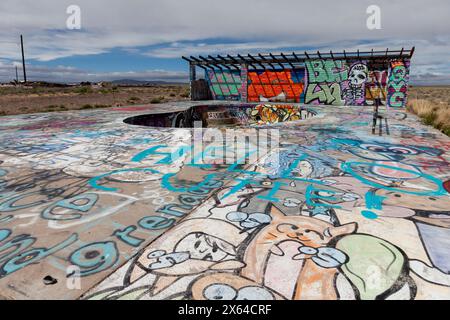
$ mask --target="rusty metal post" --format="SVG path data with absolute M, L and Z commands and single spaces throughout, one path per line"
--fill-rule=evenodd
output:
M 244 102 L 248 102 L 248 68 L 247 64 L 241 64 L 241 83 L 242 81 L 241 88 L 241 101 Z
M 194 86 L 193 84 L 196 80 L 196 68 L 194 64 L 190 63 L 190 99 L 193 100 L 194 100 L 195 95 L 194 90 Z

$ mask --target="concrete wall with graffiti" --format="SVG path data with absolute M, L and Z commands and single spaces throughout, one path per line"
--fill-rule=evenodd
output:
M 406 104 L 407 92 L 409 77 L 410 61 L 406 59 L 400 60 L 389 60 L 367 61 L 321 59 L 306 61 L 304 68 L 276 70 L 248 70 L 247 88 L 243 87 L 239 70 L 207 70 L 206 75 L 211 91 L 216 100 L 242 100 L 242 90 L 246 90 L 248 102 L 270 101 L 275 102 L 297 102 L 309 104 L 319 104 L 339 106 L 348 106 L 373 105 L 375 99 L 379 98 L 383 104 L 393 108 L 403 108 Z
M 261 101 L 299 102 L 304 88 L 304 80 L 305 74 L 303 69 L 296 70 L 261 71 L 250 71 L 248 74 L 249 79 L 248 86 L 248 101 L 256 102 Z
M 297 105 L 279 104 L 261 104 L 257 105 L 251 104 L 221 104 L 210 105 L 206 104 L 191 107 L 182 111 L 158 114 L 149 114 L 134 116 L 125 119 L 124 123 L 143 126 L 158 127 L 187 128 L 194 128 L 196 123 L 201 123 L 202 128 L 207 128 L 224 126 L 231 127 L 239 127 L 278 123 L 303 120 L 308 119 L 317 115 L 314 111 Z
M 214 100 L 235 100 L 237 101 L 241 99 L 241 89 L 242 85 L 241 74 L 239 70 L 230 71 L 228 70 L 216 71 L 212 70 L 208 70 L 206 73 L 206 78 L 210 88 Z
M 137 106 L 88 111 L 2 117 L 0 124 L 0 294 L 2 298 L 171 299 L 450 299 L 450 139 L 434 129 L 425 127 L 413 116 L 395 110 L 390 121 L 391 135 L 385 138 L 368 134 L 372 115 L 355 109 L 337 107 L 341 112 L 325 107 L 310 106 L 315 116 L 302 121 L 290 121 L 276 125 L 280 132 L 280 145 L 250 164 L 220 164 L 211 151 L 214 146 L 224 146 L 218 140 L 197 150 L 193 147 L 194 131 L 189 128 L 159 128 L 125 124 L 124 119 L 149 113 L 188 110 L 194 103 L 180 103 L 175 106 L 167 104 L 154 107 Z M 299 119 L 295 108 L 274 108 L 262 104 L 255 112 L 263 121 L 260 130 L 277 117 Z M 202 164 L 193 160 L 203 158 Z

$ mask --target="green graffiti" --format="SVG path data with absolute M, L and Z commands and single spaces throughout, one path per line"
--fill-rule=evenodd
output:
M 308 71 L 308 83 L 320 83 L 324 82 L 328 83 L 339 82 L 344 81 L 348 79 L 348 72 L 343 61 L 339 60 L 316 60 L 312 61 L 306 61 L 306 67 Z
M 346 254 L 349 259 L 341 268 L 345 275 L 353 284 L 357 289 L 362 300 L 371 300 L 376 299 L 381 296 L 395 286 L 402 276 L 405 264 L 405 259 L 402 253 L 398 248 L 386 241 L 369 235 L 359 234 L 346 236 L 337 242 L 336 248 Z
M 305 103 L 307 104 L 313 102 L 332 105 L 341 106 L 345 104 L 345 101 L 341 99 L 341 89 L 339 83 L 334 83 L 330 85 L 326 84 L 312 84 L 307 87 L 305 98 Z

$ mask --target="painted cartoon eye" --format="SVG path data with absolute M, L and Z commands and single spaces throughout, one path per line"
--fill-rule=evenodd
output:
M 315 255 L 317 253 L 317 249 L 311 247 L 305 246 L 298 248 L 299 252 L 303 253 L 304 254 L 311 255 Z
M 271 222 L 271 218 L 268 214 L 260 213 L 253 213 L 249 215 L 249 216 L 245 221 L 241 223 L 242 226 L 248 228 L 253 228 L 258 226 L 262 224 L 267 224 Z
M 229 212 L 226 216 L 226 218 L 230 221 L 236 222 L 240 222 L 245 220 L 248 218 L 248 214 L 243 212 L 235 211 L 237 212 Z
M 326 191 L 322 190 L 317 192 L 317 195 L 323 197 L 331 197 L 335 195 L 338 195 L 338 193 L 331 191 Z
M 237 295 L 237 294 L 236 290 L 232 287 L 226 284 L 212 284 L 205 288 L 203 292 L 203 295 L 206 299 L 211 300 L 233 300 Z
M 317 249 L 318 251 L 317 255 L 316 255 L 311 258 L 317 265 L 322 267 L 325 268 L 334 268 L 338 267 L 343 264 L 347 261 L 347 256 L 341 251 L 337 249 L 329 247 L 322 247 Z
M 157 250 L 152 252 L 151 252 L 146 256 L 150 259 L 157 258 L 162 256 L 166 254 L 166 251 L 164 250 Z
M 268 290 L 266 288 L 254 286 L 247 286 L 249 287 L 244 287 L 239 290 L 236 300 L 273 300 L 275 299 L 272 293 Z
M 388 151 L 392 153 L 399 154 L 417 154 L 418 152 L 416 150 L 408 148 L 402 147 L 392 147 L 388 148 Z
M 387 148 L 384 147 L 380 145 L 370 144 L 361 144 L 360 146 L 361 148 L 369 151 L 378 152 L 380 153 L 387 152 Z
M 361 198 L 360 197 L 360 196 L 354 193 L 346 193 L 342 196 L 342 200 L 347 201 L 347 202 L 354 201 Z
M 284 233 L 289 232 L 293 230 L 297 230 L 300 228 L 295 225 L 291 224 L 287 224 L 286 223 L 282 224 L 279 224 L 276 228 L 278 232 Z

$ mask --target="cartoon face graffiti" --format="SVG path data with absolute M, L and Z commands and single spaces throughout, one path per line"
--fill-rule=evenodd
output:
M 260 285 L 244 277 L 226 273 L 217 273 L 215 274 L 207 275 L 200 278 L 193 283 L 191 290 L 191 295 L 194 300 L 282 300 L 282 297 L 268 288 Z
M 253 280 L 257 283 L 264 284 L 282 294 L 287 298 L 301 299 L 305 295 L 315 296 L 314 290 L 309 290 L 307 286 L 315 284 L 325 289 L 317 297 L 333 296 L 332 279 L 336 272 L 335 268 L 346 262 L 346 255 L 329 245 L 332 240 L 351 233 L 355 232 L 357 227 L 356 222 L 336 227 L 324 221 L 304 216 L 285 216 L 277 207 L 272 207 L 270 211 L 272 218 L 272 222 L 264 227 L 253 240 L 247 248 L 244 259 L 246 266 L 241 270 L 241 275 Z M 292 274 L 289 281 L 283 280 L 281 275 Z
M 350 81 L 351 86 L 358 87 L 362 86 L 366 81 L 367 79 L 368 73 L 368 69 L 366 65 L 362 64 L 356 64 L 350 68 L 348 80 Z
M 179 242 L 175 248 L 175 251 L 180 252 L 188 252 L 191 259 L 196 259 L 208 261 L 222 261 L 227 257 L 231 255 L 235 255 L 235 251 L 234 247 L 230 244 L 222 240 L 206 234 L 202 233 L 193 233 L 188 235 Z
M 228 270 L 239 268 L 242 264 L 236 261 L 237 247 L 245 238 L 246 234 L 241 233 L 239 228 L 237 228 L 231 224 L 217 219 L 191 219 L 183 222 L 176 226 L 170 234 L 162 236 L 143 252 L 136 260 L 136 265 L 130 269 L 130 283 L 132 283 L 149 272 L 162 276 L 171 276 L 175 275 L 180 276 L 200 273 L 208 270 L 211 268 Z
M 409 145 L 375 141 L 364 141 L 353 139 L 347 139 L 337 138 L 332 140 L 332 144 L 340 150 L 348 152 L 363 159 L 378 161 L 400 161 L 403 163 L 413 165 L 424 165 L 428 167 L 436 167 L 446 165 L 446 161 L 440 157 L 443 153 L 443 151 L 435 148 L 417 145 Z

